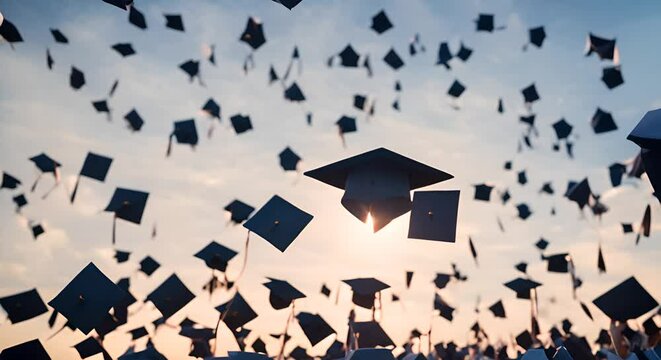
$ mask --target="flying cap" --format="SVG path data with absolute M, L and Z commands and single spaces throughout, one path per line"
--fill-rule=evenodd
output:
M 5 311 L 11 323 L 14 324 L 31 319 L 49 311 L 35 288 L 31 290 L 0 298 L 0 305 Z
M 593 300 L 593 304 L 603 311 L 611 320 L 624 321 L 631 319 L 635 319 L 657 307 L 659 304 L 642 286 L 636 279 L 632 276 L 600 296 Z
M 242 226 L 262 237 L 283 253 L 314 217 L 313 216 L 298 208 L 277 195 L 275 195 L 247 221 Z
M 237 292 L 232 299 L 227 302 L 216 307 L 216 310 L 220 312 L 222 317 L 223 322 L 227 325 L 230 330 L 234 331 L 254 319 L 258 316 L 241 295 L 241 294 Z
M 330 335 L 336 333 L 334 329 L 319 315 L 305 312 L 301 312 L 295 316 L 304 333 L 313 347 Z
M 146 301 L 151 301 L 160 312 L 165 320 L 170 317 L 180 310 L 196 297 L 175 274 L 173 274 L 147 296 Z
M 353 303 L 364 308 L 370 309 L 374 306 L 375 294 L 390 287 L 390 286 L 374 278 L 354 278 L 356 279 L 343 280 L 343 282 L 350 286 L 353 292 L 353 296 L 352 299 Z
M 269 282 L 262 284 L 270 290 L 269 301 L 272 307 L 277 310 L 283 309 L 289 307 L 292 302 L 297 299 L 306 297 L 305 295 L 286 281 L 270 278 L 268 278 Z
M 409 223 L 409 227 L 408 238 L 442 241 L 447 242 L 455 242 L 456 236 L 457 217 L 459 200 L 459 190 L 451 191 L 418 191 L 414 192 Z

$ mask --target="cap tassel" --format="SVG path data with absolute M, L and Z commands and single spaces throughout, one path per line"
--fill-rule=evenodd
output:
M 32 189 L 29 191 L 34 192 L 40 179 L 42 175 L 43 174 L 39 174 L 37 178 L 35 180 L 33 184 L 30 189 Z
M 71 204 L 73 204 L 76 196 L 79 184 L 80 178 L 80 174 L 76 179 L 76 181 L 70 199 Z
M 117 216 L 115 215 L 113 216 L 112 233 L 112 244 L 114 245 L 116 242 L 116 224 Z
M 230 311 L 232 305 L 238 293 L 238 289 L 237 288 L 237 292 L 227 304 L 227 306 L 224 312 L 220 314 L 216 325 L 213 333 L 214 335 L 214 344 L 211 350 L 211 352 L 215 355 L 216 350 L 217 346 L 216 346 L 218 341 L 217 337 L 219 325 Z
M 169 157 L 171 154 L 172 144 L 172 140 L 175 134 L 174 135 L 174 131 L 173 133 L 171 133 L 169 137 L 168 146 L 166 152 L 166 157 Z

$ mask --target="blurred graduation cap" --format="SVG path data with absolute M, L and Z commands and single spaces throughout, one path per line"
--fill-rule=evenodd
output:
M 164 14 L 165 20 L 166 18 L 166 22 L 165 26 L 170 29 L 183 32 L 184 30 L 183 20 L 181 15 L 179 14 Z
M 454 57 L 451 53 L 447 42 L 442 42 L 439 46 L 439 48 L 437 56 L 436 65 L 441 65 L 445 66 L 448 70 L 452 67 L 447 63 Z
M 49 49 L 47 49 L 46 52 L 46 57 L 47 65 L 50 71 L 51 70 L 52 70 L 54 63 L 55 63 L 53 58 L 52 57 Z
M 533 345 L 534 340 L 532 335 L 531 334 L 528 330 L 523 330 L 520 334 L 516 336 L 515 340 L 518 345 L 522 348 L 527 350 Z M 545 356 L 545 353 L 541 349 L 541 354 Z M 530 351 L 534 351 L 534 348 L 533 350 L 529 350 Z
M 475 200 L 488 201 L 490 201 L 490 196 L 493 189 L 493 186 L 491 186 L 487 185 L 483 183 L 481 184 L 474 185 L 475 190 L 474 197 Z
M 282 4 L 284 6 L 290 10 L 291 10 L 301 2 L 303 0 L 273 0 L 274 2 Z
M 540 97 L 538 93 L 534 82 L 532 84 L 525 88 L 521 90 L 521 92 L 524 98 L 524 103 L 529 104 L 531 104 L 536 101 L 540 99 Z
M 50 31 L 56 43 L 68 44 L 68 39 L 60 30 L 51 28 Z
M 636 245 L 638 244 L 641 236 L 642 235 L 646 237 L 649 237 L 651 229 L 651 209 L 650 205 L 647 205 L 638 232 L 636 239 Z
M 270 290 L 269 301 L 272 307 L 277 310 L 283 309 L 289 307 L 294 300 L 307 297 L 305 295 L 286 281 L 270 278 L 268 278 L 269 282 L 262 284 Z
M 473 50 L 465 45 L 463 42 L 460 42 L 460 47 L 455 56 L 464 62 L 465 62 L 469 59 L 472 54 Z
M 438 290 L 445 288 L 451 279 L 451 275 L 442 273 L 437 273 L 435 278 L 433 282 Z
M 530 291 L 542 285 L 542 284 L 532 280 L 519 277 L 511 281 L 504 284 L 507 287 L 511 289 L 516 292 L 517 298 L 524 299 L 530 299 Z
M 388 52 L 383 59 L 393 70 L 399 70 L 404 64 L 403 60 L 401 58 L 394 49 L 395 48 L 391 48 Z
M 343 282 L 350 286 L 353 292 L 352 301 L 354 304 L 367 309 L 374 308 L 375 294 L 383 290 L 390 288 L 390 286 L 374 278 L 354 278 L 356 279 L 343 280 Z
M 7 314 L 7 316 L 12 324 L 19 323 L 23 321 L 28 320 L 48 312 L 48 310 L 42 299 L 36 289 L 32 289 L 27 291 L 0 298 L 0 305 Z
M 112 359 L 98 339 L 94 337 L 88 337 L 88 338 L 80 342 L 74 346 L 80 357 L 83 359 L 99 354 L 102 354 L 104 360 L 112 360 Z
M 450 191 L 418 191 L 414 192 L 409 222 L 408 238 L 440 241 L 449 242 L 455 242 L 459 197 L 460 192 L 456 190 Z
M 336 55 L 340 58 L 340 65 L 344 67 L 358 67 L 358 64 L 360 56 L 354 49 L 351 44 L 347 44 L 345 48 Z M 334 55 L 328 61 L 329 66 L 332 66 Z
M 126 292 L 120 288 L 104 275 L 91 261 L 83 270 L 74 277 L 57 296 L 48 303 L 52 307 L 60 314 L 64 316 L 72 326 L 87 334 L 104 320 L 110 308 L 116 305 L 126 297 Z
M 613 187 L 617 187 L 621 184 L 623 175 L 627 172 L 627 168 L 626 165 L 619 163 L 613 163 L 608 167 L 610 180 Z
M 116 188 L 114 193 L 109 203 L 104 211 L 114 213 L 113 220 L 113 226 L 112 235 L 113 245 L 115 242 L 115 231 L 117 218 L 132 222 L 136 224 L 140 224 L 149 194 L 146 192 L 121 188 Z
M 111 110 L 110 109 L 108 105 L 108 103 L 106 99 L 102 99 L 104 100 L 93 101 L 92 104 L 95 109 L 98 113 L 106 113 L 107 115 L 108 120 L 110 121 Z
M 564 195 L 566 197 L 570 200 L 576 202 L 581 210 L 583 209 L 585 205 L 588 205 L 592 192 L 587 178 L 586 178 L 579 182 L 569 181 L 567 189 Z
M 117 263 L 122 263 L 128 261 L 131 252 L 123 251 L 119 250 L 115 250 L 115 253 L 114 258 L 116 259 Z
M 39 339 L 34 339 L 23 343 L 8 347 L 0 351 L 0 359 L 5 360 L 23 360 L 27 359 L 34 360 L 51 360 L 51 358 L 41 343 Z
M 129 15 L 128 19 L 130 23 L 139 28 L 143 30 L 147 29 L 147 24 L 145 18 L 145 17 L 142 12 L 140 12 L 134 5 L 130 7 L 129 11 Z
M 322 284 L 322 287 L 320 291 L 324 296 L 329 297 L 331 293 L 330 287 L 329 289 L 326 285 L 327 284 Z
M 456 309 L 445 302 L 438 293 L 435 293 L 434 304 L 433 302 L 434 310 L 439 310 L 439 315 L 445 319 L 451 322 L 453 319 L 453 314 Z
M 454 98 L 458 98 L 459 97 L 463 94 L 466 89 L 466 88 L 462 83 L 455 79 L 452 84 L 448 90 L 447 94 L 452 97 Z
M 545 30 L 543 26 L 539 26 L 539 27 L 530 28 L 529 31 L 529 43 L 535 45 L 536 47 L 541 48 L 546 36 Z M 524 50 L 528 49 L 527 48 L 527 43 L 524 47 Z
M 255 208 L 237 199 L 234 200 L 224 208 L 224 210 L 230 212 L 231 217 L 231 221 L 235 223 L 235 224 L 239 224 L 247 219 L 250 215 L 255 209 Z
M 306 99 L 302 91 L 295 81 L 288 88 L 284 90 L 284 95 L 285 99 L 286 99 L 293 102 L 301 102 L 306 100 Z
M 169 136 L 168 148 L 167 149 L 166 156 L 170 156 L 171 152 L 172 144 L 172 140 L 174 136 L 178 144 L 188 144 L 193 148 L 197 145 L 198 141 L 198 136 L 194 118 L 189 120 L 174 121 L 174 128 L 172 132 Z
M 299 163 L 301 159 L 290 147 L 286 147 L 283 151 L 279 153 L 280 165 L 285 171 L 296 171 Z
M 272 64 L 270 67 L 269 74 L 269 85 L 279 80 L 279 76 L 278 76 L 276 71 Z
M 200 62 L 196 60 L 191 59 L 179 65 L 179 68 L 186 73 L 189 77 L 189 82 L 193 82 L 194 79 L 197 78 L 199 83 L 204 86 L 204 84 L 201 78 L 199 68 Z
M 392 340 L 377 321 L 368 321 L 366 322 L 353 322 L 350 329 L 353 333 L 355 338 L 357 338 L 357 344 L 359 348 L 373 348 L 379 346 L 386 347 L 395 345 Z
M 500 197 L 503 204 L 506 204 L 511 198 L 511 194 L 510 194 L 508 189 L 505 189 L 504 193 L 503 191 Z
M 548 247 L 549 243 L 548 241 L 543 238 L 540 238 L 535 244 L 535 245 L 538 249 L 543 251 L 544 250 Z
M 136 54 L 135 50 L 133 48 L 131 43 L 116 43 L 118 44 L 114 44 L 111 48 L 117 52 L 123 57 L 131 56 L 132 55 Z
M 504 106 L 502 98 L 499 98 L 498 103 L 497 112 L 501 114 L 504 113 Z
M 24 41 L 20 33 L 14 24 L 7 19 L 8 18 L 3 17 L 2 21 L 0 24 L 0 37 L 4 38 L 8 43 L 13 46 L 13 43 L 22 42 Z
M 553 193 L 555 192 L 551 182 L 546 182 L 544 183 L 543 183 L 542 187 L 539 192 L 541 193 L 545 193 L 551 195 L 555 194 Z
M 451 179 L 451 175 L 396 153 L 384 148 L 379 148 L 304 173 L 305 175 L 345 191 L 341 201 L 342 204 L 353 216 L 365 223 L 370 215 L 373 220 L 373 231 L 376 232 L 396 218 L 411 210 L 410 191 L 425 186 Z
M 653 150 L 661 150 L 661 109 L 657 109 L 646 112 L 646 113 L 627 137 L 627 139 L 639 145 L 641 148 Z
M 256 50 L 263 45 L 266 41 L 261 21 L 253 17 L 249 17 L 245 28 L 243 32 L 240 37 L 241 41 L 247 44 L 254 50 Z
M 139 339 L 145 336 L 148 336 L 149 334 L 147 330 L 144 326 L 130 330 L 129 332 L 131 335 L 132 342 L 133 341 Z
M 220 244 L 215 241 L 211 241 L 209 244 L 195 254 L 194 256 L 200 259 L 205 261 L 205 263 L 209 268 L 223 272 L 225 272 L 229 261 L 234 258 L 238 254 L 235 251 Z
M 74 66 L 71 67 L 70 80 L 70 85 L 74 90 L 78 90 L 83 86 L 85 85 L 85 77 L 83 72 L 78 69 Z
M 494 23 L 494 15 L 492 14 L 479 14 L 477 19 L 475 20 L 476 24 L 476 31 L 492 32 L 495 28 Z
M 524 262 L 521 262 L 515 265 L 515 269 L 523 273 L 527 273 L 527 266 L 528 264 Z
M 30 159 L 35 165 L 39 169 L 40 173 L 33 184 L 31 188 L 32 193 L 35 190 L 39 180 L 44 173 L 52 173 L 55 179 L 55 187 L 59 182 L 60 177 L 58 168 L 62 165 L 44 153 L 40 154 L 32 157 Z
M 619 63 L 619 52 L 616 46 L 616 40 L 603 38 L 593 34 L 594 33 L 589 33 L 586 43 L 586 56 L 590 56 L 591 54 L 596 53 L 601 60 L 611 60 L 615 63 Z
M 240 134 L 253 129 L 251 121 L 250 116 L 245 116 L 241 114 L 236 114 L 230 117 L 230 121 L 234 129 L 236 134 Z
M 140 263 L 140 271 L 141 271 L 148 276 L 151 276 L 160 266 L 160 264 L 154 259 L 150 256 L 146 256 Z
M 144 123 L 144 121 L 135 108 L 130 111 L 130 112 L 126 114 L 124 118 L 127 122 L 127 124 L 132 131 L 139 131 L 142 127 Z
M 517 215 L 520 219 L 525 220 L 532 215 L 532 212 L 527 204 L 523 203 L 519 203 L 521 204 L 516 205 L 517 212 L 518 214 Z
M 407 289 L 410 288 L 411 283 L 414 275 L 414 272 L 412 271 L 406 271 L 406 285 Z
M 632 276 L 600 296 L 593 300 L 593 304 L 603 311 L 611 320 L 624 321 L 631 319 L 635 319 L 657 307 L 659 305 L 655 299 L 648 293 L 636 279 Z
M 20 180 L 5 172 L 3 172 L 2 175 L 2 180 L 0 184 L 0 189 L 4 188 L 9 189 L 15 189 L 21 184 Z
M 598 107 L 596 111 L 591 120 L 591 125 L 595 134 L 599 134 L 612 131 L 619 129 L 618 128 L 614 121 L 611 113 L 605 111 Z
M 372 21 L 371 28 L 373 30 L 379 34 L 381 34 L 393 27 L 393 25 L 386 14 L 384 10 L 382 10 L 372 17 Z
M 344 138 L 344 134 L 346 133 L 355 132 L 357 131 L 356 123 L 356 119 L 353 117 L 351 117 L 343 115 L 336 123 L 336 126 L 337 124 L 339 130 L 340 136 L 344 145 L 346 146 Z
M 547 261 L 547 272 L 563 273 L 567 273 L 569 270 L 569 253 L 561 253 L 547 256 L 542 255 L 542 260 Z
M 12 199 L 16 206 L 16 212 L 20 212 L 20 209 L 24 206 L 28 204 L 28 202 L 24 194 L 21 194 L 14 196 Z
M 298 322 L 311 345 L 314 346 L 329 336 L 336 333 L 334 329 L 319 315 L 305 312 L 301 312 L 296 315 Z
M 38 237 L 44 233 L 46 232 L 41 224 L 38 224 L 30 223 L 30 227 L 32 232 L 33 238 L 36 240 Z
M 313 216 L 298 208 L 277 195 L 275 195 L 247 221 L 243 225 L 244 227 L 260 236 L 283 253 L 313 218 Z
M 221 108 L 219 104 L 212 98 L 209 98 L 205 104 L 203 105 L 202 110 L 204 112 L 210 116 L 219 120 L 221 119 Z
M 241 294 L 237 292 L 232 299 L 227 302 L 216 307 L 216 310 L 220 312 L 222 320 L 228 327 L 230 330 L 234 331 L 254 319 L 258 316 L 241 295 Z
M 520 185 L 524 185 L 528 182 L 526 172 L 527 171 L 523 170 L 517 173 L 517 181 Z
M 624 83 L 624 80 L 622 75 L 620 66 L 615 66 L 611 67 L 607 67 L 603 68 L 602 72 L 602 76 L 601 78 L 604 83 L 608 88 L 608 89 L 612 89 Z
M 196 297 L 175 274 L 173 274 L 147 296 L 146 301 L 151 301 L 160 312 L 165 320 L 170 317 L 180 310 Z
M 70 198 L 71 203 L 74 202 L 78 189 L 80 178 L 83 176 L 102 182 L 104 182 L 110 167 L 113 159 L 108 157 L 90 152 L 87 154 L 80 172 L 76 180 L 73 191 Z

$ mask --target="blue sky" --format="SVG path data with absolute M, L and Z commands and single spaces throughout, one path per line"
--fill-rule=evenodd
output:
M 51 180 L 45 178 L 23 213 L 44 223 L 48 233 L 34 242 L 23 221 L 14 215 L 10 191 L 0 193 L 0 296 L 36 287 L 48 301 L 91 260 L 113 279 L 132 274 L 143 256 L 153 255 L 163 266 L 150 278 L 134 274 L 132 292 L 142 298 L 174 271 L 199 297 L 173 319 L 173 323 L 187 315 L 207 326 L 214 326 L 217 314 L 213 309 L 230 295 L 205 296 L 200 289 L 209 274 L 202 262 L 191 256 L 213 239 L 238 251 L 243 247 L 245 228 L 227 226 L 222 208 L 236 197 L 258 208 L 277 193 L 316 217 L 284 255 L 259 238 L 252 237 L 248 269 L 240 285 L 241 292 L 261 316 L 249 325 L 259 335 L 280 331 L 288 313 L 269 309 L 265 275 L 288 280 L 309 296 L 296 309 L 318 311 L 344 338 L 346 315 L 351 306 L 348 288 L 342 288 L 338 307 L 317 293 L 323 281 L 335 290 L 342 279 L 373 275 L 392 286 L 404 305 L 386 303 L 383 324 L 398 344 L 415 328 L 426 331 L 433 297 L 433 273 L 450 271 L 452 261 L 468 274 L 470 281 L 449 286 L 442 294 L 458 309 L 453 324 L 436 318 L 434 342 L 454 338 L 462 343 L 476 317 L 472 310 L 479 295 L 483 302 L 479 320 L 493 339 L 506 339 L 528 325 L 528 306 L 501 284 L 518 276 L 512 265 L 527 260 L 532 277 L 541 282 L 540 324 L 544 330 L 570 315 L 578 331 L 592 338 L 609 320 L 592 306 L 595 322 L 589 322 L 571 296 L 568 276 L 546 273 L 533 244 L 541 235 L 551 241 L 550 253 L 570 251 L 585 282 L 577 295 L 586 302 L 633 274 L 658 297 L 659 205 L 652 197 L 648 181 L 625 180 L 623 187 L 611 191 L 606 166 L 633 157 L 638 147 L 624 138 L 646 111 L 660 107 L 658 60 L 661 50 L 652 43 L 661 23 L 659 2 L 589 1 L 383 1 L 305 0 L 292 11 L 266 0 L 186 2 L 182 1 L 136 2 L 147 18 L 148 31 L 139 30 L 126 22 L 127 14 L 100 1 L 1 1 L 0 11 L 18 27 L 26 41 L 11 48 L 4 43 L 0 48 L 0 169 L 19 177 L 28 187 L 36 174 L 28 158 L 44 151 L 63 164 L 63 178 L 69 189 L 88 150 L 115 158 L 105 184 L 83 180 L 75 206 L 69 206 L 62 186 L 46 200 L 38 199 Z M 279 167 L 277 154 L 288 145 L 303 158 L 302 171 L 382 146 L 453 174 L 455 179 L 428 189 L 461 189 L 457 243 L 452 244 L 406 239 L 406 215 L 374 235 L 340 206 L 341 192 L 298 174 L 285 174 Z M 151 192 L 142 226 L 119 222 L 117 248 L 134 252 L 129 264 L 113 265 L 110 235 L 112 216 L 102 212 L 116 186 Z M 164 156 L 173 121 L 195 117 L 201 136 L 212 122 L 198 111 L 210 96 L 222 105 L 223 118 L 211 139 L 202 136 L 196 150 L 175 144 L 170 159 Z M 603 63 L 582 53 L 587 32 L 618 39 L 625 85 L 609 91 L 600 80 Z M 282 73 L 295 44 L 300 48 L 304 72 L 296 79 L 308 100 L 302 105 L 285 102 L 279 85 L 267 86 L 269 64 Z M 568 180 L 587 178 L 611 209 L 600 222 L 561 197 Z M 534 139 L 535 150 L 516 154 L 516 144 L 524 129 L 517 120 L 525 111 L 520 90 L 534 81 L 542 99 L 533 105 L 541 137 Z M 249 15 L 263 20 L 267 43 L 255 53 L 256 68 L 245 76 L 240 68 L 249 48 L 238 40 Z M 350 42 L 361 53 L 370 53 L 376 76 L 368 78 L 363 71 L 325 67 L 326 59 Z M 0 348 L 49 333 L 45 316 L 17 325 L 0 327 Z M 191 84 L 177 66 L 188 59 L 200 59 L 202 44 L 216 43 L 216 68 L 204 62 L 201 71 L 207 87 Z M 550 124 L 563 117 L 575 126 L 575 160 L 550 150 L 554 137 Z M 640 222 L 646 204 L 652 204 L 653 235 L 634 247 L 634 237 L 621 235 L 619 222 Z M 467 63 L 451 60 L 452 71 L 434 65 L 438 44 L 446 40 L 455 52 L 461 40 L 475 51 Z M 513 199 L 509 204 L 472 202 L 472 184 L 483 182 L 510 189 Z M 588 123 L 597 106 L 612 112 L 620 130 L 595 136 Z M 165 329 L 154 339 L 165 354 L 182 357 L 188 343 Z M 48 350 L 64 357 L 83 336 L 66 332 L 45 344 Z M 121 81 L 111 103 L 113 121 L 95 113 L 89 102 L 104 98 L 115 78 Z M 376 98 L 377 115 L 369 121 L 351 107 L 355 92 Z M 333 123 L 344 114 L 358 117 L 358 133 L 346 135 L 347 147 L 343 148 Z M 506 30 L 492 33 L 475 33 L 473 20 L 480 13 L 493 13 Z M 521 50 L 530 27 L 544 25 L 548 36 L 542 49 Z M 370 18 L 384 8 L 396 27 L 380 36 L 369 30 Z M 250 114 L 255 130 L 238 136 L 229 128 L 229 116 L 238 113 Z M 467 86 L 458 111 L 451 109 L 445 93 L 455 78 Z M 146 122 L 141 132 L 128 132 L 121 118 L 135 106 Z M 84 71 L 88 83 L 77 93 L 67 86 L 71 64 Z M 392 46 L 403 56 L 406 65 L 396 73 L 380 60 Z M 164 28 L 163 13 L 182 13 L 186 32 L 180 33 Z M 428 52 L 410 59 L 406 54 L 408 40 L 418 32 Z M 116 333 L 106 340 L 112 355 L 122 354 L 130 337 Z M 485 308 L 502 297 L 509 320 L 493 319 Z M 138 54 L 123 59 L 109 47 L 117 42 L 131 42 Z M 528 202 L 535 214 L 526 222 L 515 219 L 514 203 Z M 402 82 L 401 113 L 390 109 L 395 79 Z M 158 317 L 157 311 L 150 308 L 126 326 L 126 331 Z M 601 242 L 609 273 L 597 274 L 597 243 Z M 58 27 L 69 39 L 69 45 L 54 44 L 49 30 Z M 481 259 L 476 268 L 468 250 L 467 237 L 471 234 Z M 540 186 L 551 180 L 557 192 L 553 197 L 538 195 Z M 404 292 L 404 270 L 416 270 L 412 289 Z M 529 184 L 516 184 L 516 171 L 527 169 Z M 46 69 L 46 47 L 56 60 L 53 72 Z M 314 126 L 305 126 L 305 111 L 314 112 Z M 222 340 L 221 352 L 237 348 L 233 341 Z M 239 273 L 240 259 L 230 262 L 229 274 Z M 505 114 L 496 113 L 497 98 L 504 98 Z M 505 160 L 514 160 L 514 172 L 502 171 Z M 294 328 L 295 342 L 306 343 L 299 328 Z M 311 350 L 323 354 L 331 338 Z M 149 239 L 153 223 L 158 224 L 158 238 Z M 507 232 L 499 232 L 495 217 L 503 220 Z M 277 351 L 277 342 L 268 342 L 269 351 Z M 548 215 L 554 205 L 558 215 Z

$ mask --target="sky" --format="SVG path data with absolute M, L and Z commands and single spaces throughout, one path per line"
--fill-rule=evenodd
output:
M 237 287 L 260 316 L 247 326 L 253 331 L 247 343 L 260 336 L 274 354 L 279 344 L 267 335 L 282 331 L 289 312 L 270 308 L 265 276 L 287 280 L 308 296 L 295 304 L 297 310 L 319 313 L 345 339 L 347 312 L 352 308 L 349 288 L 340 280 L 374 276 L 392 286 L 383 295 L 398 294 L 402 302 L 385 301 L 382 324 L 396 343 L 403 343 L 412 329 L 428 330 L 436 272 L 450 272 L 454 262 L 470 280 L 451 284 L 440 293 L 457 309 L 452 323 L 437 316 L 433 321 L 433 341 L 469 341 L 469 328 L 477 319 L 492 339 L 507 341 L 529 325 L 529 305 L 502 284 L 519 276 L 513 265 L 526 260 L 532 278 L 544 284 L 540 289 L 540 324 L 543 331 L 569 317 L 578 331 L 591 339 L 610 322 L 590 301 L 633 274 L 657 300 L 661 290 L 658 275 L 660 209 L 647 179 L 626 179 L 616 190 L 610 185 L 607 166 L 634 158 L 639 148 L 625 137 L 647 111 L 661 107 L 658 62 L 661 52 L 651 39 L 661 24 L 661 3 L 654 1 L 622 1 L 406 0 L 305 0 L 291 11 L 269 0 L 228 1 L 135 1 L 148 20 L 146 32 L 128 24 L 126 13 L 101 1 L 0 0 L 0 12 L 17 26 L 26 42 L 14 45 L 0 44 L 0 168 L 24 181 L 20 190 L 0 192 L 0 297 L 35 288 L 49 302 L 88 262 L 93 262 L 112 280 L 131 275 L 131 293 L 142 299 L 174 272 L 198 297 L 170 320 L 174 325 L 187 316 L 208 327 L 214 327 L 218 314 L 213 308 L 233 296 L 223 291 L 210 297 L 201 290 L 210 273 L 202 261 L 191 256 L 212 240 L 242 252 L 247 230 L 230 224 L 222 208 L 235 198 L 259 208 L 276 193 L 315 217 L 284 254 L 254 234 L 251 238 L 247 269 Z M 301 172 L 382 146 L 454 175 L 454 179 L 423 190 L 461 190 L 456 243 L 407 239 L 408 214 L 400 217 L 376 234 L 341 207 L 341 191 L 304 176 Z M 0 349 L 38 336 L 55 358 L 76 358 L 72 347 L 86 336 L 66 330 L 48 342 L 47 314 L 16 325 L 0 324 Z M 115 265 L 111 240 L 112 214 L 103 212 L 116 186 L 150 192 L 141 226 L 118 221 L 116 249 L 132 251 L 130 262 Z M 583 55 L 587 33 L 617 39 L 625 84 L 610 91 L 600 80 L 602 67 L 610 64 Z M 583 282 L 577 297 L 590 305 L 595 321 L 590 321 L 572 298 L 569 275 L 548 273 L 534 244 L 541 236 L 550 241 L 548 253 L 570 252 Z M 300 49 L 303 73 L 292 75 L 307 97 L 302 105 L 285 101 L 280 84 L 267 85 L 270 64 L 282 75 L 295 45 Z M 610 210 L 599 220 L 561 196 L 568 181 L 586 178 Z M 88 150 L 115 158 L 105 183 L 83 178 L 73 207 L 66 199 Z M 540 137 L 533 139 L 534 148 L 517 154 L 517 144 L 525 128 L 517 119 L 528 112 L 519 91 L 534 82 L 542 99 L 533 105 Z M 44 201 L 40 197 L 53 182 L 44 176 L 34 194 L 28 188 L 38 173 L 28 158 L 43 152 L 60 161 L 63 183 Z M 250 47 L 238 40 L 250 15 L 262 20 L 267 43 L 254 53 L 255 68 L 245 75 L 241 67 Z M 326 60 L 349 43 L 371 58 L 375 76 L 369 78 L 363 70 L 327 67 Z M 113 357 L 122 354 L 131 341 L 127 331 L 160 317 L 159 312 L 149 305 L 104 342 Z M 197 148 L 174 144 L 171 157 L 164 157 L 173 121 L 195 118 L 201 137 Z M 164 355 L 185 359 L 189 343 L 172 329 L 160 329 L 153 341 Z M 207 86 L 191 83 L 177 65 L 191 59 L 201 59 L 204 44 L 216 44 L 216 67 L 203 60 L 200 71 Z M 574 159 L 551 149 L 555 138 L 551 124 L 563 117 L 574 126 Z M 453 59 L 450 70 L 434 65 L 438 46 L 446 40 L 454 53 L 462 42 L 475 51 L 466 63 Z M 635 245 L 635 234 L 622 234 L 620 222 L 638 224 L 648 203 L 652 206 L 652 234 Z M 612 113 L 619 130 L 595 136 L 588 122 L 598 106 Z M 512 200 L 503 206 L 495 193 L 489 203 L 473 201 L 473 184 L 489 183 L 512 194 Z M 303 158 L 298 172 L 284 173 L 276 156 L 288 145 Z M 492 13 L 505 30 L 477 34 L 473 20 L 481 13 Z M 367 94 L 376 101 L 376 115 L 370 119 L 352 107 L 354 93 Z M 357 116 L 358 132 L 346 135 L 344 148 L 334 123 L 343 115 Z M 371 17 L 384 8 L 395 27 L 379 36 L 369 28 Z M 104 98 L 117 78 L 120 86 L 109 101 L 113 119 L 95 112 L 90 102 Z M 522 49 L 531 27 L 544 25 L 547 37 L 542 48 Z M 236 136 L 228 118 L 237 113 L 250 115 L 255 130 Z M 135 107 L 146 122 L 142 130 L 132 134 L 122 117 Z M 445 92 L 456 78 L 468 87 L 454 110 Z M 219 123 L 199 111 L 210 96 L 221 104 L 223 117 Z M 149 254 L 163 265 L 149 278 L 137 272 L 139 261 Z M 403 57 L 406 66 L 394 72 L 381 59 L 392 46 Z M 72 64 L 85 73 L 86 85 L 76 92 L 67 85 Z M 165 29 L 163 14 L 181 13 L 186 32 Z M 221 327 L 218 355 L 238 348 L 228 329 Z M 123 59 L 109 47 L 118 42 L 131 42 L 138 54 Z M 427 52 L 411 57 L 407 54 L 408 42 L 418 32 Z M 502 298 L 509 319 L 495 319 L 486 308 Z M 10 198 L 26 191 L 30 204 L 17 216 Z M 47 233 L 33 241 L 25 218 L 43 223 Z M 517 219 L 514 204 L 528 202 L 534 214 L 526 221 Z M 299 327 L 293 326 L 289 350 L 299 344 L 309 346 Z M 338 304 L 318 293 L 323 282 L 340 295 Z M 69 45 L 55 44 L 48 29 L 57 28 L 69 38 Z M 397 79 L 402 85 L 399 113 L 391 108 Z M 597 250 L 601 243 L 608 273 L 598 274 Z M 556 192 L 552 197 L 538 193 L 543 183 L 551 181 Z M 309 351 L 322 355 L 333 340 L 331 336 Z M 229 264 L 230 279 L 240 271 L 241 255 Z M 524 187 L 516 183 L 516 172 L 526 170 L 529 181 Z M 468 237 L 476 244 L 479 266 L 470 257 Z M 406 270 L 416 271 L 411 289 L 405 290 Z M 46 48 L 56 61 L 52 72 L 46 66 Z M 304 123 L 307 111 L 314 113 L 312 127 Z M 358 319 L 370 319 L 370 312 L 358 309 Z M 505 113 L 496 112 L 499 97 L 504 101 Z M 503 171 L 504 162 L 513 160 L 513 171 Z M 212 138 L 204 134 L 215 121 Z M 473 312 L 479 297 L 481 313 Z M 497 217 L 507 231 L 499 231 Z

